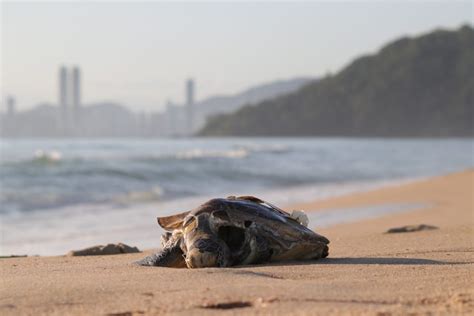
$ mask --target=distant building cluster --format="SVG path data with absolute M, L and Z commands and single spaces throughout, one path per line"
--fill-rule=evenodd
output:
M 152 127 L 148 130 L 152 135 L 167 136 L 192 136 L 201 126 L 196 125 L 196 118 L 199 114 L 195 105 L 195 83 L 193 79 L 187 79 L 185 86 L 185 105 L 176 104 L 171 101 L 167 101 L 167 102 L 164 112 L 151 114 L 148 118 Z
M 199 102 L 196 101 L 196 85 L 193 79 L 186 80 L 184 87 L 184 104 L 178 104 L 168 100 L 163 111 L 143 112 L 131 112 L 127 107 L 115 102 L 84 103 L 82 93 L 82 70 L 77 66 L 70 67 L 60 66 L 58 73 L 58 95 L 56 104 L 43 103 L 25 111 L 19 111 L 15 108 L 18 102 L 14 96 L 7 96 L 4 101 L 4 110 L 0 115 L 0 137 L 82 137 L 86 138 L 97 137 L 185 137 L 192 136 L 204 126 L 208 118 L 220 114 L 230 113 L 237 110 L 246 105 L 256 103 L 266 99 L 270 99 L 282 94 L 295 91 L 311 80 L 311 78 L 297 78 L 285 81 L 277 81 L 248 89 L 238 94 L 213 96 Z
M 28 111 L 17 113 L 16 108 L 16 99 L 12 96 L 7 96 L 5 100 L 6 110 L 0 117 L 0 135 L 8 137 L 122 137 L 169 136 L 190 136 L 196 132 L 194 103 L 195 105 L 195 84 L 193 79 L 187 79 L 185 87 L 185 95 L 186 103 L 182 105 L 175 104 L 168 100 L 165 111 L 147 113 L 143 112 L 135 113 L 118 103 L 108 102 L 82 105 L 81 69 L 77 66 L 71 67 L 60 66 L 58 74 L 58 97 L 57 104 L 41 104 Z

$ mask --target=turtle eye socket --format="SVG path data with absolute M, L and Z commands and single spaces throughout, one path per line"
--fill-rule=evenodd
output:
M 230 218 L 226 211 L 220 210 L 216 211 L 215 210 L 212 214 L 212 216 L 221 220 L 226 221 L 230 221 Z

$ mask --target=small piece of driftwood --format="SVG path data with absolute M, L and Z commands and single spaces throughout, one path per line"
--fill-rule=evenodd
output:
M 392 228 L 387 231 L 386 233 L 397 233 L 414 232 L 426 230 L 432 230 L 439 229 L 438 227 L 430 225 L 421 224 L 419 225 L 410 225 L 399 227 Z
M 83 249 L 70 251 L 67 255 L 70 256 L 83 256 L 104 255 L 111 255 L 129 253 L 137 253 L 141 251 L 136 247 L 131 247 L 127 245 L 122 243 L 116 244 L 99 245 Z

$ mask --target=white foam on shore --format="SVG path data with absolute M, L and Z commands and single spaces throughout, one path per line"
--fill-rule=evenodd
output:
M 200 196 L 150 204 L 139 204 L 125 207 L 117 204 L 89 205 L 83 204 L 55 210 L 39 210 L 35 212 L 3 214 L 0 224 L 2 235 L 0 250 L 0 255 L 60 255 L 74 249 L 78 249 L 100 244 L 121 242 L 144 249 L 158 247 L 161 231 L 156 222 L 156 217 L 171 214 L 196 207 L 214 196 Z M 235 195 L 255 195 L 274 204 L 284 207 L 295 203 L 306 202 L 358 192 L 368 191 L 381 187 L 396 186 L 413 181 L 418 179 L 406 179 L 404 180 L 364 181 L 333 184 L 300 186 L 259 192 L 227 192 L 220 196 Z M 395 205 L 389 206 L 385 205 L 358 209 L 333 210 L 315 213 L 308 212 L 310 219 L 309 227 L 318 227 L 363 219 L 413 208 L 412 206 Z

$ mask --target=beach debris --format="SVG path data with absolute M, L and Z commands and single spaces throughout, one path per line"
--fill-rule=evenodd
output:
M 432 230 L 439 229 L 438 227 L 430 225 L 422 224 L 418 225 L 410 225 L 399 227 L 392 228 L 387 231 L 386 233 L 395 233 L 414 232 L 426 230 Z
M 269 306 L 269 304 L 280 301 L 281 300 L 277 297 L 272 297 L 268 298 L 258 297 L 255 302 L 255 305 L 259 306 L 264 308 Z
M 18 258 L 28 257 L 26 256 L 28 255 L 8 255 L 6 256 L 0 256 L 0 259 Z
M 166 231 L 161 238 L 162 249 L 157 253 L 143 259 L 136 263 L 146 266 L 179 267 L 197 268 L 206 267 L 224 267 L 282 261 L 319 259 L 327 256 L 329 240 L 306 227 L 308 220 L 305 212 L 297 211 L 290 214 L 271 204 L 252 196 L 229 197 L 213 199 L 190 211 L 164 217 L 157 217 L 158 223 Z
M 106 314 L 106 316 L 127 316 L 140 315 L 145 314 L 145 311 L 141 310 L 137 310 L 135 311 L 128 311 L 124 312 L 110 313 Z
M 224 310 L 231 309 L 248 307 L 252 307 L 253 305 L 251 302 L 247 301 L 230 301 L 232 302 L 215 303 L 211 303 L 207 302 L 203 304 L 199 307 L 209 309 L 219 309 Z
M 309 221 L 309 219 L 305 212 L 302 210 L 293 210 L 290 215 L 290 216 L 296 220 L 302 225 L 306 227 L 308 227 Z
M 122 243 L 114 244 L 110 244 L 104 245 L 99 245 L 79 250 L 75 250 L 71 251 L 66 255 L 71 256 L 83 256 L 104 255 L 110 255 L 130 253 L 137 253 L 141 251 L 136 247 L 132 247 Z

